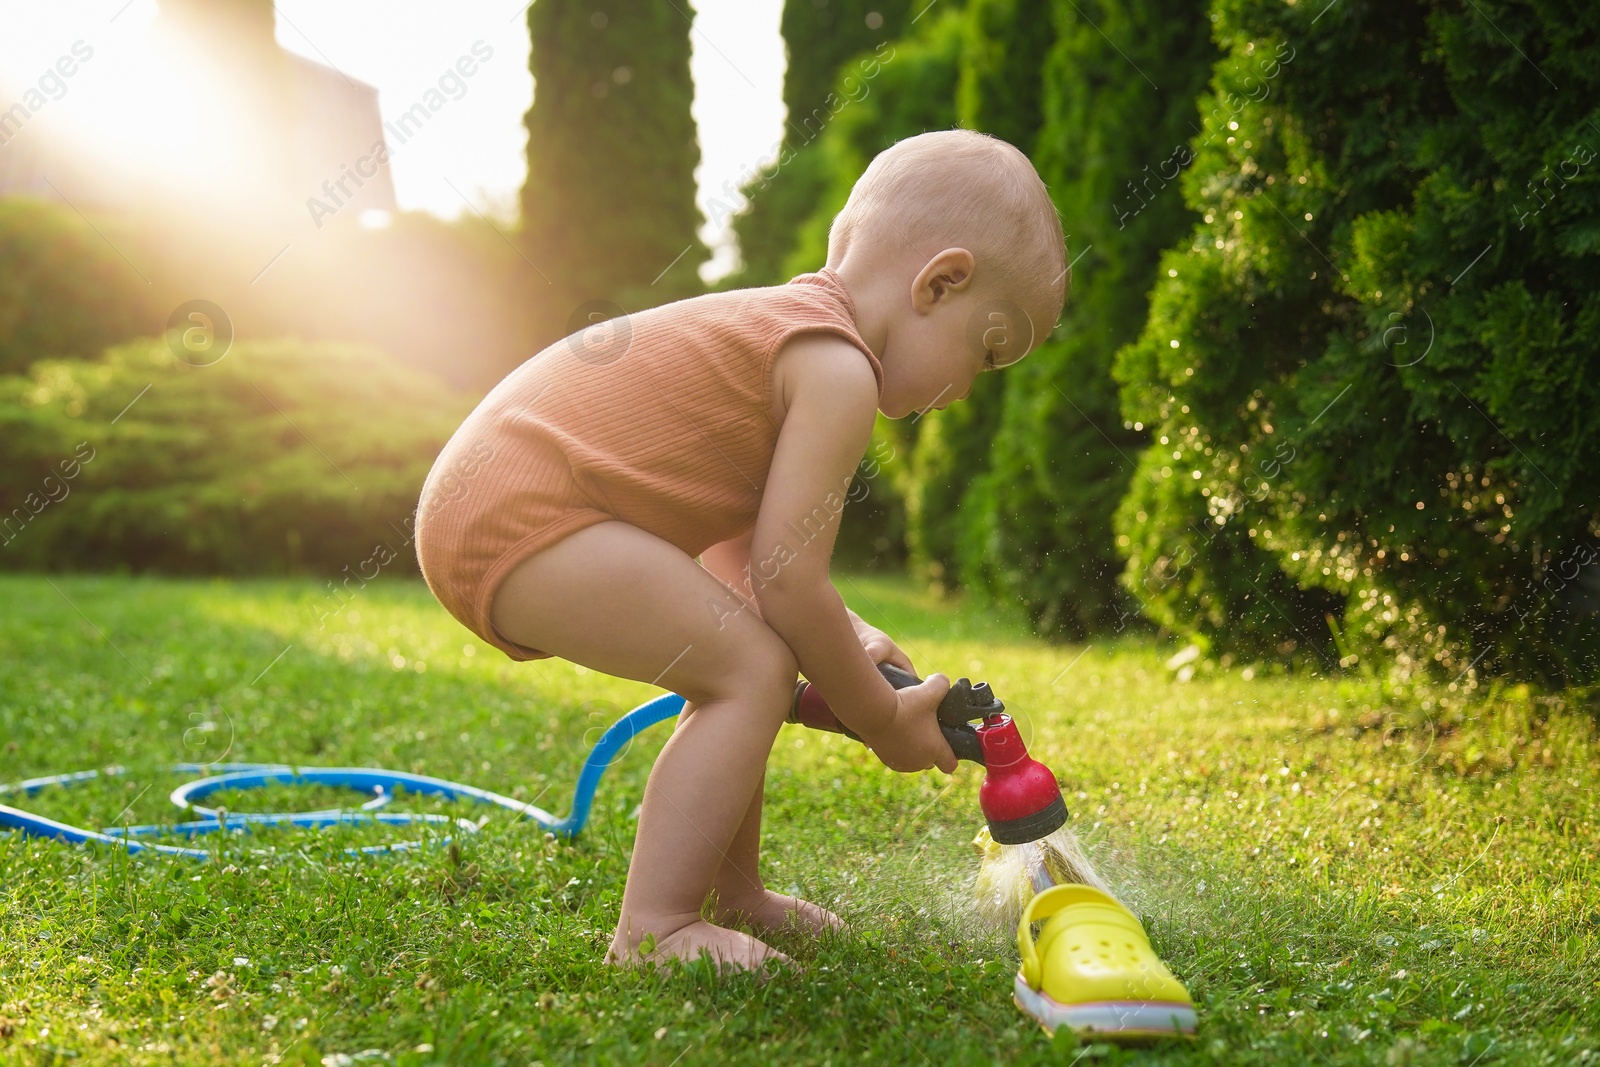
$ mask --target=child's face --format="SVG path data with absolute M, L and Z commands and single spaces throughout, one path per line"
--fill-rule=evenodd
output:
M 917 291 L 892 328 L 881 410 L 889 418 L 900 418 L 912 412 L 940 409 L 969 395 L 978 373 L 1017 361 L 1027 351 L 1033 337 L 1028 315 L 1013 302 L 994 299 L 993 295 L 959 283 L 953 286 L 934 285 L 927 291 Z
M 988 360 L 988 351 L 981 342 L 975 343 L 967 335 L 965 319 L 957 302 L 906 340 L 910 343 L 909 359 L 900 362 L 897 381 L 885 381 L 884 413 L 895 419 L 914 411 L 941 410 L 954 401 L 967 397 L 977 375 L 985 370 Z

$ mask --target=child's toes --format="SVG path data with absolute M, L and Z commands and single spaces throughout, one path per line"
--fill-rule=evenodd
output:
M 794 913 L 797 920 L 819 931 L 826 930 L 843 931 L 847 929 L 847 924 L 830 910 L 808 901 L 796 899 Z
M 799 898 L 769 892 L 767 901 L 761 917 L 771 929 L 791 924 L 816 934 L 826 931 L 842 931 L 846 928 L 844 922 L 832 912 L 816 904 Z
M 628 965 L 649 963 L 660 969 L 674 961 L 686 962 L 709 956 L 720 968 L 729 967 L 763 972 L 768 964 L 792 963 L 790 957 L 749 935 L 699 920 L 661 938 L 648 938 L 637 946 L 630 946 L 620 938 L 615 938 L 606 958 L 607 963 Z

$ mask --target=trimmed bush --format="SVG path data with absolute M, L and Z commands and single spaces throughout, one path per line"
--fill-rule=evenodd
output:
M 147 292 L 148 284 L 91 225 L 68 206 L 22 197 L 0 198 L 0 374 L 24 371 L 31 361 L 43 357 L 96 358 L 106 346 L 161 328 L 166 310 L 157 315 Z M 131 239 L 108 220 L 101 220 L 121 244 L 131 245 Z
M 897 141 L 929 130 L 950 128 L 956 121 L 954 105 L 963 35 L 962 11 L 955 8 L 928 14 L 914 35 L 861 55 L 844 68 L 843 75 L 863 80 L 870 71 L 870 92 L 839 111 L 812 148 L 822 155 L 828 183 L 813 212 L 803 223 L 781 272 L 785 278 L 815 269 L 826 261 L 828 231 L 835 215 L 843 207 L 854 184 L 874 156 Z
M 960 125 L 994 135 L 1029 153 L 1043 123 L 1044 65 L 1055 40 L 1051 0 L 969 0 L 966 9 L 956 102 Z
M 904 486 L 907 549 L 915 573 L 940 590 L 974 583 L 974 563 L 989 547 L 972 536 L 1001 519 L 984 512 L 1007 504 L 982 495 L 982 475 L 991 468 L 991 443 L 1000 425 L 1007 382 L 993 374 L 978 376 L 966 401 L 923 416 Z M 1039 127 L 1043 56 L 1051 43 L 1049 5 L 1041 0 L 975 0 L 943 27 L 945 49 L 955 77 L 952 124 L 989 133 L 1028 153 Z M 975 587 L 989 591 L 981 579 Z
M 410 541 L 411 520 L 424 479 L 438 451 L 471 407 L 471 400 L 444 391 L 436 379 L 405 369 L 375 349 L 281 341 L 238 345 L 218 362 L 201 368 L 178 361 L 162 340 L 145 340 L 111 349 L 100 362 L 41 360 L 27 376 L 0 377 L 0 435 L 7 443 L 8 462 L 0 470 L 0 567 L 8 569 L 244 574 L 335 573 L 362 565 L 385 543 L 396 558 L 386 568 L 416 572 Z
M 1204 220 L 1163 258 L 1146 331 L 1118 360 L 1126 414 L 1157 434 L 1117 522 L 1132 551 L 1127 581 L 1154 617 L 1214 650 L 1254 657 L 1309 650 L 1317 663 L 1388 662 L 1399 680 L 1427 677 L 1466 690 L 1491 673 L 1561 686 L 1600 679 L 1600 470 L 1600 385 L 1594 355 L 1600 340 L 1600 133 L 1593 105 L 1600 78 L 1593 51 L 1600 9 L 1484 2 L 1460 9 L 1419 5 L 1286 5 L 1265 0 L 1213 0 L 1214 36 L 1226 55 L 1217 65 L 1182 192 Z M 1175 577 L 1154 589 L 1138 579 L 1163 564 Z
M 874 156 L 897 141 L 928 130 L 950 128 L 955 122 L 954 103 L 963 33 L 962 11 L 953 8 L 928 14 L 913 37 L 856 57 L 841 70 L 841 79 L 870 77 L 871 92 L 839 111 L 807 153 L 807 158 L 822 163 L 826 184 L 813 213 L 799 229 L 794 246 L 780 272 L 785 278 L 816 269 L 826 262 L 828 230 L 854 184 Z M 916 495 L 919 514 L 945 514 L 944 497 L 960 488 L 927 473 L 928 459 L 917 460 L 922 432 L 933 415 L 919 420 L 878 418 L 868 456 L 891 456 L 882 475 L 871 480 L 871 505 L 854 504 L 847 508 L 841 525 L 838 553 L 844 561 L 900 562 L 909 544 L 918 571 L 928 573 L 927 559 L 951 559 L 949 548 L 930 548 L 931 539 L 912 529 L 917 524 L 905 507 L 908 494 Z

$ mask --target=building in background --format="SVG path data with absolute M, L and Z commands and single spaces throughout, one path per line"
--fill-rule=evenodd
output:
M 0 72 L 0 196 L 25 195 L 70 202 L 81 211 L 123 213 L 154 209 L 180 213 L 199 225 L 294 227 L 344 224 L 394 213 L 396 204 L 375 87 L 283 49 L 276 42 L 272 0 L 161 0 L 144 49 L 137 57 L 97 54 L 91 42 L 65 58 L 61 71 L 72 69 L 79 79 L 46 70 L 48 88 L 60 87 L 60 96 L 35 90 L 28 72 Z M 81 69 L 97 63 L 115 72 L 92 83 Z M 307 209 L 313 197 L 323 206 L 316 212 Z

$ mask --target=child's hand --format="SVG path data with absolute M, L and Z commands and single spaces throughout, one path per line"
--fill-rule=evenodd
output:
M 934 765 L 949 775 L 957 769 L 957 758 L 940 730 L 935 709 L 951 687 L 949 680 L 944 674 L 934 673 L 918 685 L 896 691 L 896 706 L 893 721 L 870 736 L 863 735 L 863 740 L 885 766 L 900 772 L 923 771 Z
M 888 663 L 914 674 L 915 669 L 910 660 L 888 635 L 881 630 L 865 622 L 854 612 L 846 608 L 847 614 L 858 639 L 874 664 Z

